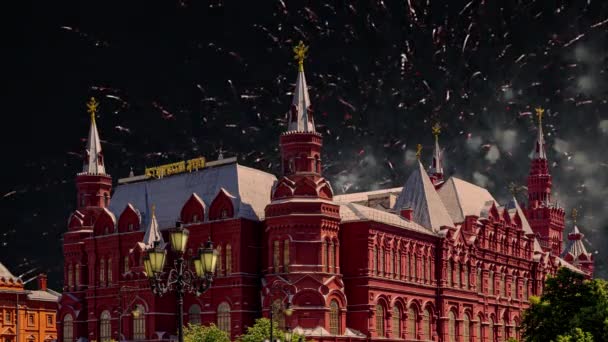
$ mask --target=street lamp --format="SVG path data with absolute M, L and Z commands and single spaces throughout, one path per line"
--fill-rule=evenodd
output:
M 278 311 L 282 311 L 285 315 L 289 317 L 293 314 L 293 310 L 291 307 L 291 294 L 289 290 L 282 281 L 277 280 L 271 285 L 270 290 L 271 292 L 278 291 L 282 292 L 282 293 L 288 300 L 287 304 L 283 308 L 283 301 L 281 301 L 280 307 L 276 308 Z M 273 314 L 275 310 L 274 301 L 271 305 L 269 316 L 270 320 L 270 341 L 273 342 Z
M 285 333 L 285 342 L 291 342 L 292 340 L 293 334 L 291 328 L 290 329 L 289 327 Z
M 213 244 L 210 239 L 206 242 L 205 247 L 198 249 L 198 254 L 194 260 L 194 272 L 192 272 L 184 262 L 184 254 L 187 244 L 189 235 L 189 231 L 181 226 L 181 222 L 178 221 L 175 228 L 170 230 L 170 234 L 171 248 L 177 256 L 174 261 L 173 267 L 168 272 L 166 279 L 163 278 L 167 252 L 160 244 L 158 240 L 154 242 L 154 247 L 148 250 L 144 257 L 144 268 L 149 279 L 152 290 L 155 295 L 161 296 L 170 291 L 174 291 L 177 296 L 178 322 L 178 341 L 183 342 L 183 299 L 186 292 L 191 293 L 198 296 L 208 290 L 213 280 L 213 275 L 216 266 L 218 255 L 217 251 L 213 248 Z

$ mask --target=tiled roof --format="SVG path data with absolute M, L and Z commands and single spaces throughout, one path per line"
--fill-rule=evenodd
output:
M 442 186 L 438 191 L 439 196 L 453 221 L 459 223 L 464 221 L 465 216 L 472 215 L 479 216 L 488 201 L 496 201 L 490 193 L 486 189 L 460 179 L 455 177 L 450 177 Z
M 419 161 L 414 170 L 409 177 L 401 193 L 397 199 L 394 209 L 397 212 L 404 208 L 411 208 L 413 211 L 413 221 L 435 232 L 439 231 L 441 226 L 446 226 L 455 227 L 454 223 L 447 211 L 435 188 L 421 163 Z
M 222 188 L 235 197 L 235 217 L 256 220 L 263 220 L 265 206 L 269 203 L 271 190 L 276 180 L 276 176 L 254 169 L 233 163 L 224 165 L 166 177 L 158 179 L 152 179 L 140 182 L 122 184 L 117 187 L 111 199 L 110 208 L 116 215 L 120 215 L 129 202 L 142 213 L 142 222 L 147 223 L 150 216 L 151 204 L 156 205 L 156 215 L 158 223 L 161 228 L 173 227 L 180 214 L 182 208 L 192 193 L 196 193 L 209 206 Z
M 372 208 L 354 203 L 340 204 L 340 214 L 342 223 L 344 223 L 369 220 L 370 221 L 382 223 L 430 235 L 435 235 L 432 231 L 412 221 L 407 220 L 398 215 L 381 210 Z

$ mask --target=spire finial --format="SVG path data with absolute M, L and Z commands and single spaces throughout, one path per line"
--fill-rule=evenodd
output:
M 441 127 L 439 123 L 440 122 L 436 122 L 432 127 L 432 133 L 435 137 L 436 142 L 437 141 L 439 136 L 441 132 Z
M 152 203 L 151 210 L 152 217 L 155 217 L 156 206 L 157 205 L 153 204 Z
M 571 213 L 572 219 L 574 224 L 576 224 L 578 215 L 578 211 L 575 207 L 573 210 L 572 208 L 572 215 Z
M 542 123 L 542 118 L 545 110 L 541 107 L 537 107 L 536 109 L 535 107 L 536 114 L 538 118 L 539 122 L 539 125 L 543 124 Z
M 98 109 L 99 102 L 93 97 L 91 97 L 89 101 L 88 101 L 86 105 L 87 107 L 87 112 L 89 113 L 91 117 L 91 121 L 94 122 L 95 120 L 95 116 Z
M 422 151 L 422 146 L 421 144 L 417 144 L 416 149 L 416 156 L 418 160 L 420 160 Z
M 293 51 L 295 55 L 294 57 L 298 62 L 298 69 L 299 71 L 303 71 L 303 64 L 308 50 L 308 46 L 304 45 L 303 41 L 300 41 L 298 45 L 293 48 Z

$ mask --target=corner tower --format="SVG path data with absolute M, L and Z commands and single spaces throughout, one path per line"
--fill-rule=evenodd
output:
M 308 48 L 302 42 L 294 48 L 298 65 L 298 74 L 291 107 L 287 114 L 288 124 L 287 131 L 281 134 L 279 142 L 281 150 L 283 175 L 271 192 L 271 203 L 265 208 L 265 259 L 262 295 L 263 314 L 267 317 L 272 307 L 280 303 L 292 305 L 293 315 L 281 321 L 291 328 L 312 329 L 322 328 L 329 331 L 330 325 L 329 318 L 330 306 L 338 305 L 341 310 L 346 310 L 346 302 L 340 270 L 339 241 L 340 207 L 332 201 L 333 193 L 331 186 L 323 177 L 321 163 L 322 137 L 315 129 L 313 114 L 305 78 L 303 63 Z
M 547 251 L 551 251 L 553 255 L 560 256 L 562 249 L 564 225 L 564 210 L 551 201 L 552 181 L 552 177 L 549 172 L 548 163 L 542 126 L 542 120 L 544 109 L 540 108 L 535 108 L 538 119 L 538 131 L 529 174 L 527 179 L 528 193 L 528 204 L 526 210 L 526 215 L 533 231 L 538 236 L 543 250 Z

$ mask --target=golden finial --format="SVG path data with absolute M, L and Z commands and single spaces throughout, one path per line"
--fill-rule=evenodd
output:
M 420 160 L 422 151 L 422 146 L 421 144 L 417 144 L 416 151 L 416 156 L 418 160 Z
M 86 105 L 87 107 L 87 111 L 91 116 L 91 121 L 95 121 L 95 115 L 98 109 L 99 102 L 93 97 L 91 97 L 89 101 Z
M 438 140 L 438 137 L 441 132 L 441 127 L 439 123 L 437 121 L 432 127 L 432 134 L 435 136 L 435 140 Z
M 298 45 L 293 48 L 293 52 L 295 53 L 294 59 L 298 60 L 298 65 L 299 71 L 303 71 L 303 63 L 306 56 L 308 50 L 308 46 L 304 45 L 303 41 L 300 41 Z
M 571 213 L 572 219 L 574 224 L 576 224 L 578 215 L 578 211 L 575 207 L 573 210 L 572 208 L 572 215 Z
M 539 120 L 539 124 L 543 123 L 542 122 L 542 118 L 545 110 L 541 107 L 537 107 L 536 109 L 535 107 L 536 114 Z

